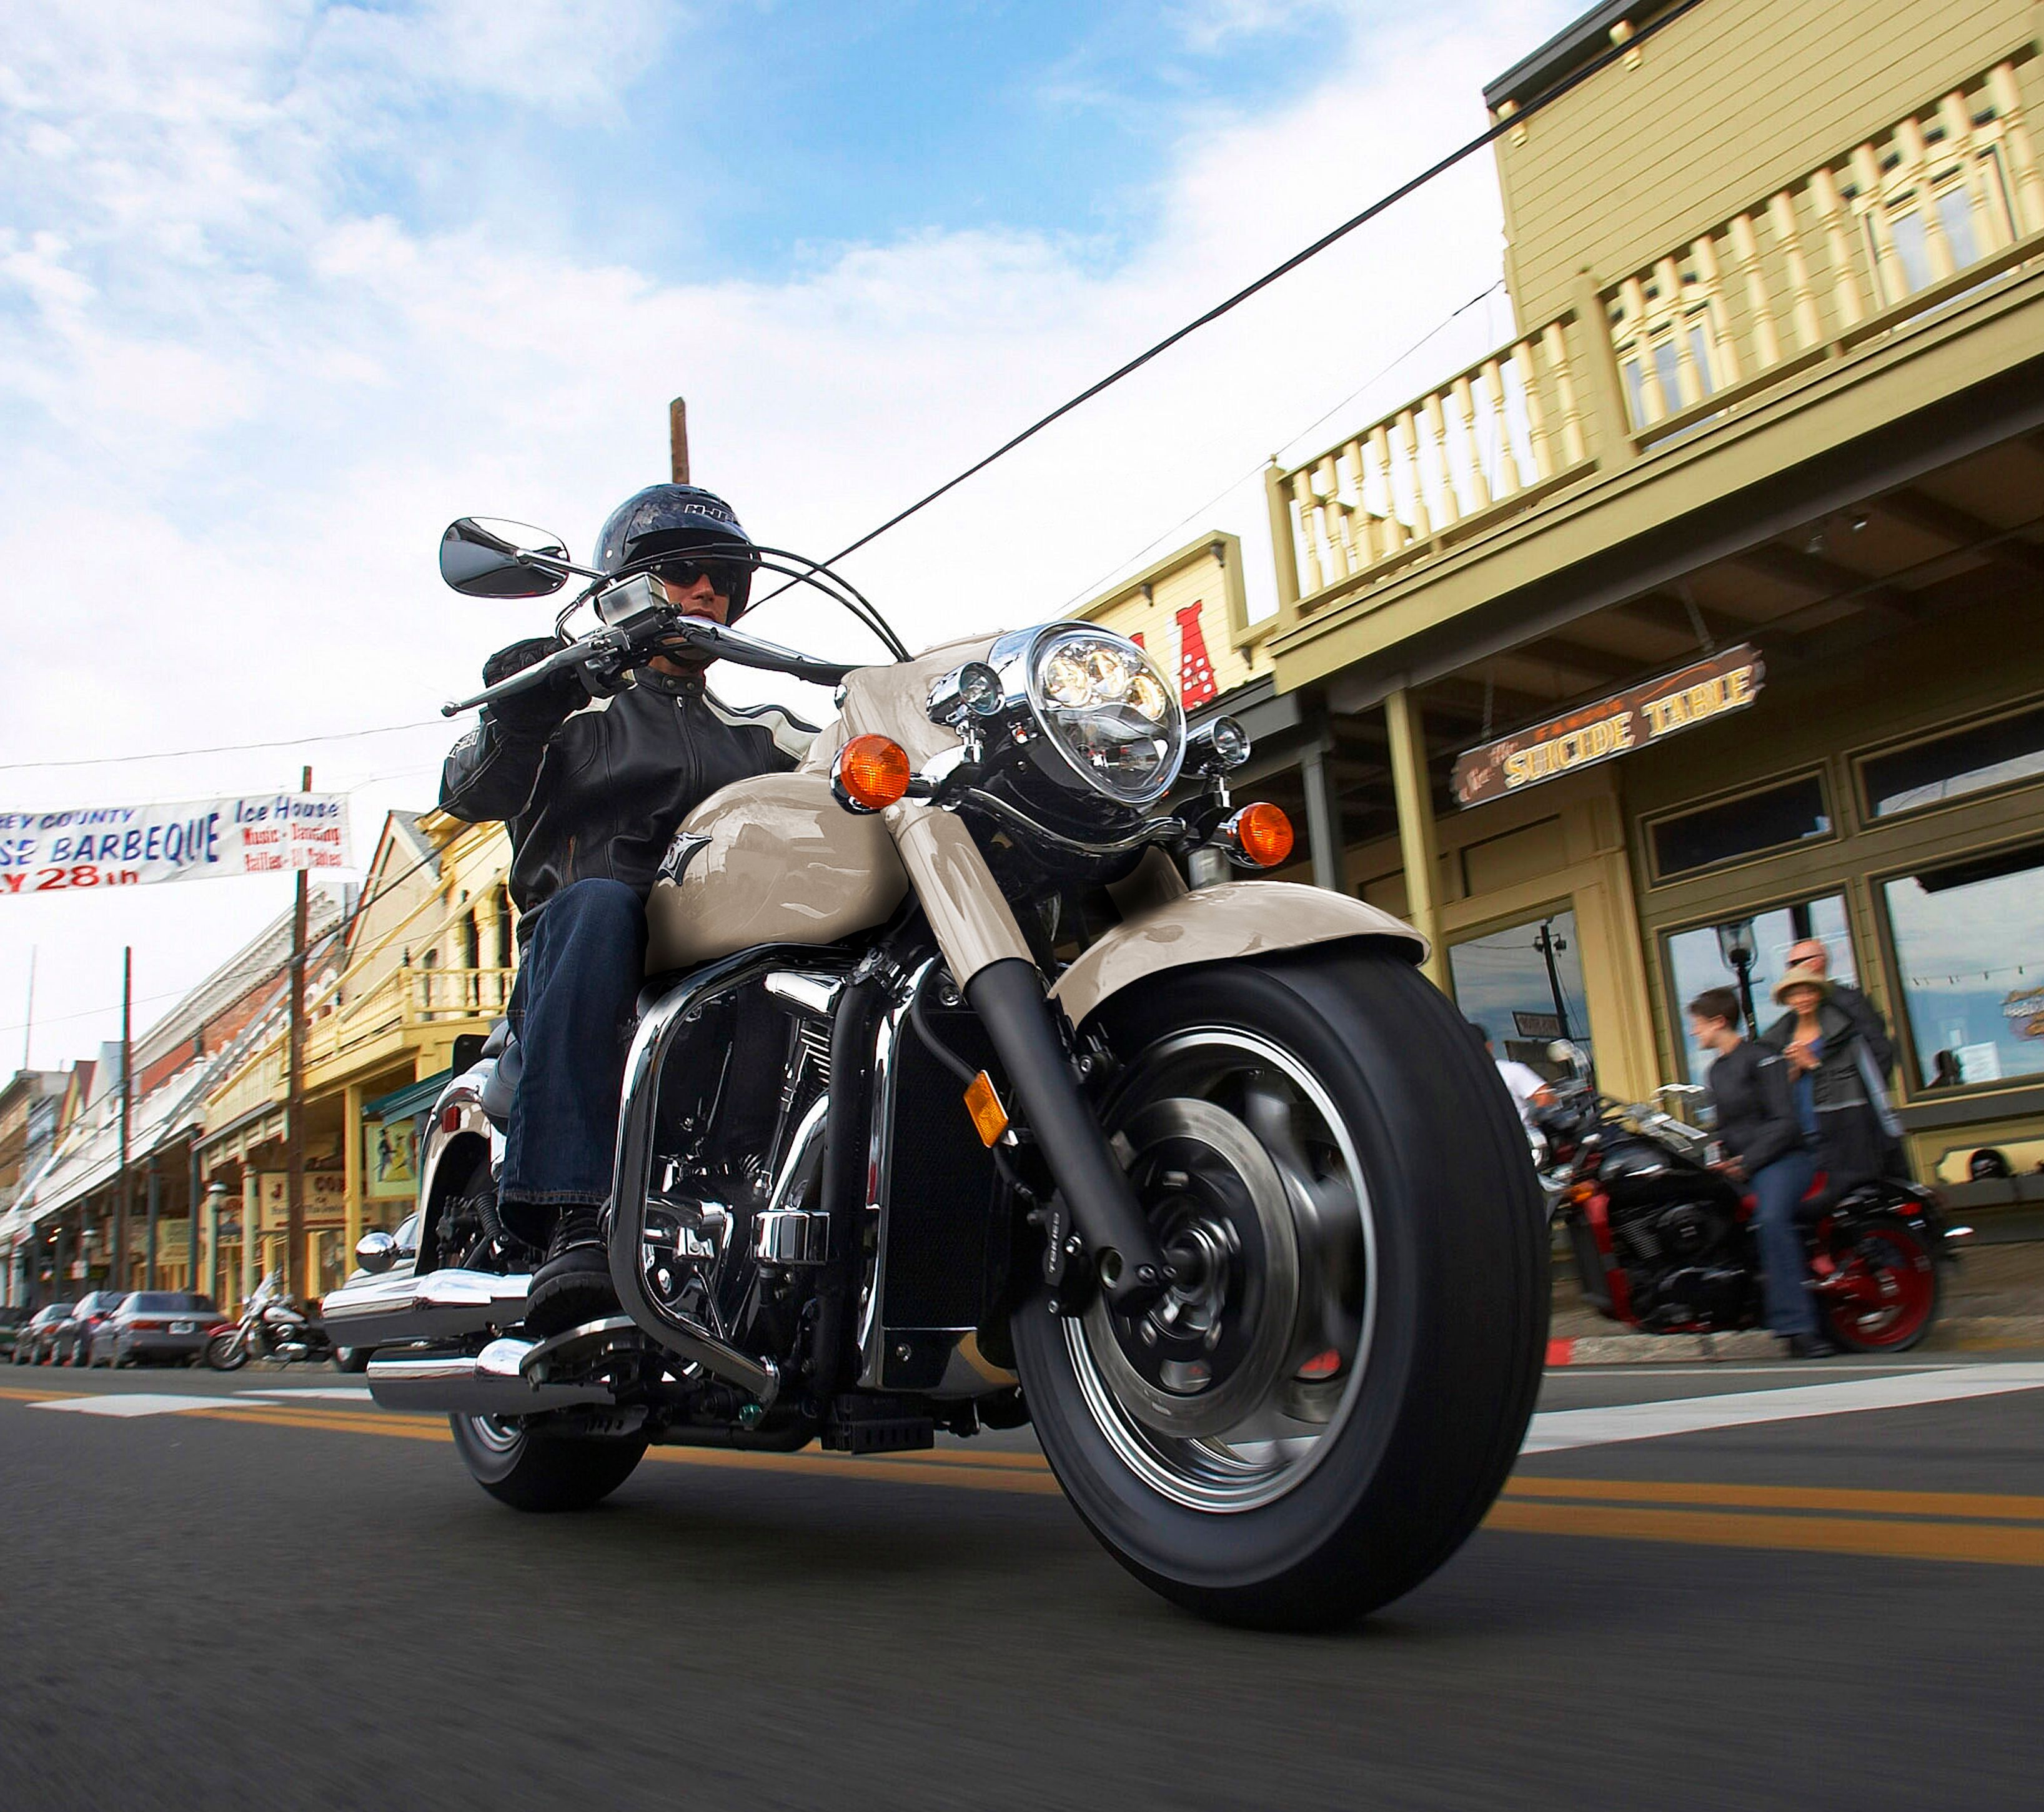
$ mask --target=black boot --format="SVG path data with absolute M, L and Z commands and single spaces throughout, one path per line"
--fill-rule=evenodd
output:
M 1821 1333 L 1795 1333 L 1785 1337 L 1785 1344 L 1788 1357 L 1797 1359 L 1812 1359 L 1837 1356 L 1838 1349 Z
M 598 1208 L 574 1206 L 559 1211 L 543 1264 L 535 1273 L 524 1321 L 527 1333 L 541 1337 L 618 1313 L 620 1306 L 609 1275 L 608 1252 Z

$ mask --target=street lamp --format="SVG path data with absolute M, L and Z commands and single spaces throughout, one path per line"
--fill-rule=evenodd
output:
M 1749 1037 L 1755 1039 L 1758 1037 L 1750 975 L 1758 955 L 1758 944 L 1752 919 L 1742 919 L 1721 924 L 1716 929 L 1722 961 L 1737 977 L 1739 991 Z

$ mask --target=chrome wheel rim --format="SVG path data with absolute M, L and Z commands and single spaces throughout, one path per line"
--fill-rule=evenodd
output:
M 523 1437 L 523 1430 L 517 1423 L 494 1416 L 471 1416 L 465 1418 L 471 1435 L 478 1446 L 498 1456 L 513 1452 Z
M 1063 1324 L 1066 1348 L 1087 1410 L 1121 1463 L 1160 1496 L 1195 1510 L 1228 1514 L 1259 1508 L 1296 1490 L 1322 1461 L 1361 1398 L 1374 1327 L 1377 1268 L 1374 1220 L 1354 1142 L 1319 1079 L 1297 1057 L 1268 1040 L 1233 1028 L 1209 1027 L 1181 1032 L 1144 1050 L 1130 1067 L 1108 1115 L 1108 1128 L 1154 1230 L 1181 1276 L 1163 1299 L 1139 1318 L 1116 1316 L 1101 1298 Z

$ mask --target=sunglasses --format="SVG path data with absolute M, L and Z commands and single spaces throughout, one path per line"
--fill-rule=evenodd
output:
M 686 559 L 662 561 L 654 569 L 659 579 L 684 591 L 694 586 L 701 579 L 708 578 L 713 594 L 728 598 L 735 594 L 749 575 L 750 564 L 728 560 Z

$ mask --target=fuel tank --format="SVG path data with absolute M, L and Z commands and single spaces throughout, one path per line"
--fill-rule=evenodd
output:
M 882 924 L 897 907 L 907 891 L 907 876 L 881 818 L 849 814 L 836 802 L 827 773 L 806 766 L 800 771 L 737 781 L 713 794 L 684 820 L 667 862 L 647 898 L 647 975 L 683 969 L 766 943 L 826 944 Z

